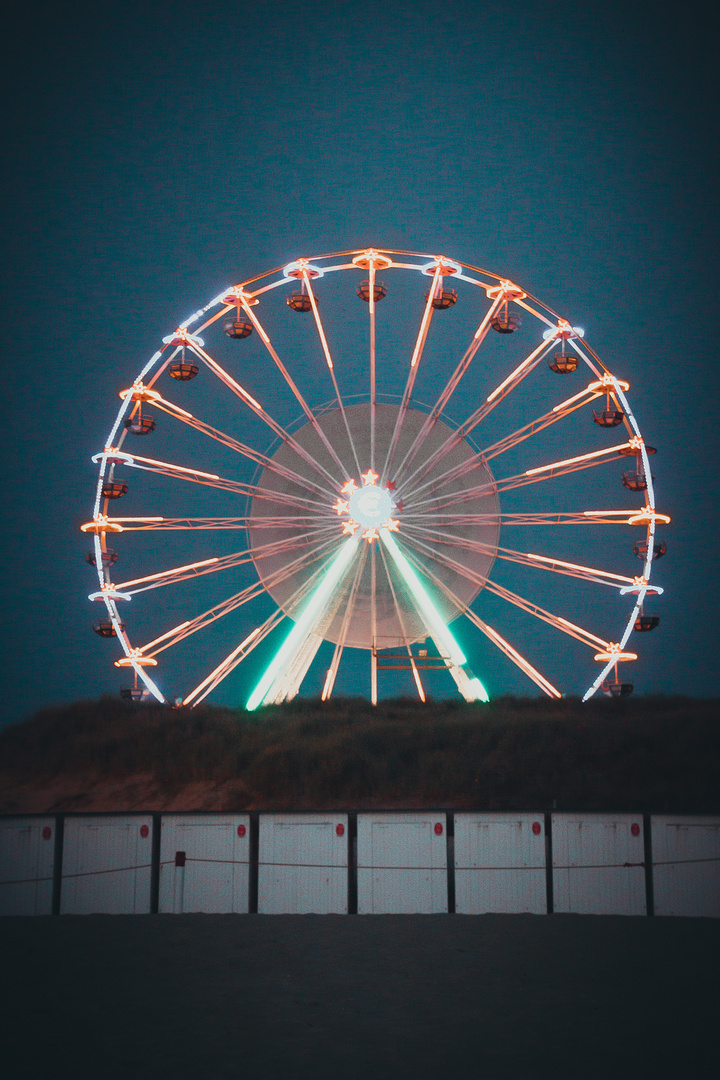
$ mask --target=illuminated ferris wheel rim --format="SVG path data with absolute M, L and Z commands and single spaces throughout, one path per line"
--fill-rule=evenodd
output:
M 605 458 L 612 450 L 635 454 L 645 482 L 645 504 L 636 511 L 584 511 L 587 519 L 647 526 L 647 543 L 642 575 L 631 578 L 599 571 L 591 572 L 624 582 L 618 592 L 636 596 L 635 604 L 619 642 L 604 642 L 588 632 L 587 637 L 600 644 L 595 659 L 604 663 L 601 671 L 586 692 L 584 700 L 596 692 L 609 673 L 619 661 L 636 657 L 624 651 L 646 595 L 663 591 L 650 585 L 656 523 L 669 522 L 669 517 L 657 513 L 647 449 L 624 391 L 630 388 L 612 374 L 584 339 L 584 333 L 526 290 L 498 274 L 444 256 L 368 248 L 302 258 L 225 289 L 167 336 L 128 390 L 121 393 L 122 402 L 103 452 L 92 458 L 100 466 L 92 520 L 82 530 L 94 534 L 95 560 L 101 588 L 89 598 L 103 602 L 125 655 L 118 665 L 129 667 L 159 701 L 165 698 L 146 669 L 158 663 L 148 654 L 149 644 L 139 649 L 132 646 L 118 613 L 117 602 L 131 599 L 130 583 L 114 587 L 102 556 L 106 534 L 137 527 L 128 523 L 144 522 L 149 529 L 159 519 L 150 517 L 127 519 L 109 517 L 107 499 L 103 505 L 103 483 L 118 463 L 158 471 L 154 466 L 168 465 L 170 476 L 184 472 L 219 480 L 211 474 L 130 454 L 121 449 L 126 432 L 122 428 L 137 401 L 163 402 L 162 395 L 152 389 L 153 383 L 175 355 L 186 348 L 208 366 L 248 405 L 265 413 L 261 406 L 206 353 L 201 333 L 234 309 L 255 329 L 290 385 L 292 381 L 253 309 L 262 296 L 275 289 L 301 284 L 309 296 L 323 351 L 332 374 L 334 366 L 313 293 L 313 282 L 335 271 L 365 271 L 369 276 L 369 295 L 361 297 L 368 302 L 371 326 L 371 401 L 376 400 L 374 361 L 374 310 L 376 306 L 375 285 L 378 273 L 399 270 L 421 273 L 431 279 L 420 329 L 411 359 L 409 380 L 404 400 L 408 402 L 435 305 L 433 298 L 449 283 L 464 282 L 483 291 L 492 304 L 474 338 L 480 345 L 493 314 L 511 302 L 546 325 L 542 342 L 487 398 L 486 406 L 492 407 L 510 393 L 548 352 L 549 348 L 563 341 L 587 366 L 596 378 L 585 390 L 555 407 L 554 412 L 581 400 L 584 405 L 604 395 L 616 405 L 631 438 L 621 447 L 614 447 L 526 471 L 527 475 L 553 470 L 550 475 L 560 475 L 559 466 L 571 472 L 589 458 Z M 545 690 L 550 687 L 557 697 L 561 695 L 531 667 L 498 633 L 473 615 L 472 620 L 521 668 Z M 476 347 L 448 393 L 444 392 L 433 411 L 438 419 L 475 353 Z M 593 569 L 546 558 L 547 569 L 569 568 L 570 577 Z M 378 537 L 389 550 L 394 541 L 385 528 Z M 163 410 L 176 417 L 184 411 L 175 406 Z M 309 419 L 316 416 L 296 393 Z M 333 381 L 342 410 L 342 402 L 333 373 Z M 274 428 L 281 438 L 286 434 L 276 424 Z M 609 584 L 602 576 L 589 579 Z M 145 382 L 155 367 L 154 377 Z M 462 432 L 468 420 L 457 429 Z M 552 516 L 570 518 L 570 514 Z

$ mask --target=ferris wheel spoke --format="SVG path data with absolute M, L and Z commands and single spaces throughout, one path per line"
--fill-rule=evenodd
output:
M 549 557 L 522 552 L 482 542 L 437 529 L 418 526 L 407 526 L 407 531 L 422 534 L 428 538 L 447 545 L 459 547 L 485 554 L 494 555 L 501 559 L 536 569 L 540 569 L 605 585 L 619 589 L 633 584 L 633 578 Z
M 258 581 L 249 586 L 192 619 L 184 621 L 140 648 L 140 653 L 153 658 L 165 650 L 178 644 L 187 637 L 195 633 L 260 595 L 264 592 L 264 586 L 262 582 Z
M 216 557 L 131 580 L 115 586 L 118 591 L 127 591 L 131 596 L 156 588 L 179 583 L 188 579 L 233 568 L 260 559 L 291 551 L 314 543 L 318 536 L 335 530 L 332 525 L 308 532 L 296 534 L 292 537 L 251 548 L 222 557 Z
M 516 593 L 488 579 L 485 586 L 497 596 L 522 609 L 593 649 L 600 647 L 608 649 L 610 644 L 600 637 L 573 623 L 542 608 Z
M 183 705 L 198 704 L 228 675 L 233 671 L 246 656 L 250 654 L 279 623 L 286 616 L 283 610 L 278 608 L 238 646 L 192 691 L 183 699 Z
M 373 705 L 377 704 L 377 571 L 376 546 L 373 542 L 371 549 L 371 701 Z
M 438 282 L 441 278 L 441 264 L 439 262 L 433 276 L 415 344 L 411 358 L 409 371 L 399 411 L 395 423 L 392 438 L 381 474 L 380 482 L 382 486 L 388 477 L 391 468 L 410 399 L 419 368 L 434 309 L 433 304 L 435 297 Z
M 381 545 L 380 551 L 385 572 L 391 593 L 396 613 L 408 655 L 413 676 L 420 701 L 425 702 L 426 698 L 415 660 L 412 653 L 411 644 L 411 640 L 407 631 L 401 606 L 398 600 L 384 549 Z
M 591 369 L 598 379 L 602 378 L 603 374 L 607 375 L 610 374 L 607 368 L 587 342 L 583 341 L 584 348 L 580 346 L 577 338 L 571 338 L 568 342 L 569 346 L 581 357 L 587 366 Z M 591 353 L 592 359 L 586 354 Z
M 525 674 L 546 694 L 550 697 L 560 699 L 562 695 L 538 670 L 497 632 L 472 611 L 469 607 L 463 614 L 475 625 Z
M 407 509 L 416 509 L 434 504 L 439 508 L 470 500 L 493 493 L 499 493 L 551 479 L 617 460 L 622 456 L 622 450 L 630 446 L 629 442 L 572 458 L 527 470 L 523 473 L 490 482 L 459 492 L 427 498 L 416 501 L 408 501 Z
M 110 532 L 206 530 L 240 530 L 256 528 L 294 528 L 298 525 L 318 522 L 318 514 L 281 517 L 256 514 L 242 517 L 204 518 L 118 517 L 105 519 L 105 526 Z M 454 525 L 480 525 L 490 523 L 498 523 L 502 525 L 627 525 L 637 523 L 630 520 L 636 515 L 635 511 L 625 509 L 569 512 L 548 512 L 469 514 L 433 512 L 432 520 L 438 523 Z M 416 521 L 424 522 L 428 520 L 427 513 L 403 513 L 403 522 L 408 524 Z M 103 523 L 88 522 L 82 531 L 102 533 Z
M 315 432 L 325 446 L 346 481 L 350 477 L 346 467 L 339 458 L 335 450 L 287 369 L 281 360 L 271 341 L 269 336 L 253 311 L 248 298 L 242 293 L 239 297 L 245 313 L 251 321 L 261 338 L 266 348 L 311 424 Z
M 513 391 L 535 369 L 555 343 L 553 338 L 538 345 L 493 392 L 489 395 L 484 403 L 454 431 L 448 436 L 440 447 L 408 477 L 403 482 L 399 490 L 405 490 L 413 480 L 422 478 L 445 454 L 469 435 L 493 409 Z
M 248 484 L 223 478 L 216 474 L 212 474 L 193 468 L 180 466 L 173 463 L 165 462 L 136 455 L 128 455 L 124 462 L 127 466 L 140 470 L 168 476 L 172 478 L 200 484 L 207 486 L 236 491 L 241 494 L 251 495 L 253 490 Z
M 509 658 L 512 662 L 550 697 L 561 698 L 561 693 L 525 658 L 498 633 L 486 623 L 470 608 L 461 601 L 439 577 L 428 570 L 428 575 L 434 583 L 455 605 L 460 613 L 466 617 L 484 633 L 487 638 Z
M 629 525 L 638 523 L 632 520 L 637 512 L 626 510 L 600 511 L 504 513 L 476 514 L 432 513 L 432 520 L 453 525 L 479 525 L 493 523 L 504 525 L 555 525 L 559 524 L 580 525 Z M 416 520 L 428 521 L 428 513 L 403 513 L 403 526 Z
M 281 517 L 268 515 L 256 515 L 228 518 L 122 518 L 108 519 L 108 525 L 122 524 L 118 531 L 172 531 L 197 529 L 202 530 L 233 530 L 257 528 L 295 528 L 298 524 L 315 523 L 318 519 L 318 514 Z M 126 524 L 134 522 L 139 524 Z
M 195 633 L 247 603 L 271 588 L 290 578 L 298 571 L 316 562 L 326 554 L 327 550 L 335 545 L 335 541 L 331 540 L 310 552 L 305 553 L 289 563 L 190 620 L 186 621 L 142 647 L 139 652 L 155 657 L 161 652 L 177 644 L 186 637 Z M 147 650 L 153 648 L 153 652 L 148 654 Z
M 193 341 L 192 349 L 224 384 L 252 410 L 273 432 L 294 449 L 296 453 L 321 475 L 332 484 L 334 490 L 336 486 L 338 477 L 334 476 L 322 465 L 277 422 L 271 417 L 269 413 L 200 346 Z
M 526 298 L 515 298 L 514 302 L 527 312 L 546 324 L 549 328 L 554 328 L 559 317 L 553 310 L 534 297 L 530 293 L 526 293 Z M 556 322 L 554 322 L 541 312 L 526 302 L 531 299 L 548 313 L 553 316 Z
M 210 437 L 258 464 L 304 488 L 322 496 L 326 495 L 327 490 L 308 480 L 300 474 L 262 453 L 211 426 L 165 399 L 161 397 L 153 402 L 154 406 L 197 431 Z
M 506 452 L 555 423 L 567 417 L 573 412 L 604 395 L 589 388 L 555 407 L 549 412 L 525 425 L 496 443 L 475 454 L 466 461 L 462 462 L 445 473 L 412 489 L 412 494 L 417 495 L 432 484 L 437 488 L 460 478 L 498 456 Z M 443 445 L 447 451 L 458 442 L 453 438 Z M 435 462 L 431 461 L 422 470 L 421 475 L 425 475 Z M 414 478 L 408 478 L 409 484 Z
M 352 583 L 339 634 L 330 667 L 327 673 L 320 700 L 328 700 L 331 696 L 353 613 L 360 584 L 367 560 L 367 545 L 365 545 L 359 559 L 354 579 Z
M 431 559 L 455 571 L 503 599 L 582 642 L 592 648 L 602 647 L 608 649 L 609 643 L 569 621 L 546 610 L 486 577 L 476 573 L 461 563 L 444 554 L 433 549 L 415 538 L 406 537 L 406 542 L 421 551 Z
M 370 455 L 371 459 L 370 466 L 374 471 L 375 465 L 376 437 L 376 414 L 377 402 L 376 379 L 376 330 L 375 307 L 375 290 L 376 268 L 374 259 L 370 259 L 368 264 L 369 280 L 369 291 L 368 300 L 369 322 L 370 354 L 369 362 L 370 370 Z
M 327 508 L 327 503 L 322 502 L 268 489 L 258 488 L 243 482 L 231 480 L 195 469 L 134 455 L 126 455 L 125 464 L 130 467 L 206 486 L 303 508 L 317 508 L 325 517 L 332 518 Z
M 602 394 L 587 388 L 580 393 L 554 407 L 552 410 L 483 450 L 482 455 L 487 462 L 508 451 L 546 428 L 570 415 L 574 412 L 602 396 Z
M 355 463 L 359 474 L 361 471 L 361 467 L 337 381 L 333 361 L 325 333 L 308 271 L 305 267 L 302 272 L 302 276 L 311 305 L 314 319 L 327 365 L 329 370 L 338 405 L 344 424 Z M 348 479 L 348 474 L 345 470 L 345 478 Z
M 395 474 L 396 478 L 401 477 L 404 470 L 409 467 L 425 439 L 447 404 L 473 359 L 477 351 L 487 335 L 491 320 L 495 313 L 502 304 L 504 295 L 501 291 L 493 301 L 488 311 L 482 320 L 471 342 L 462 358 L 402 460 Z
M 512 560 L 527 566 L 545 570 L 620 589 L 633 584 L 633 578 L 606 571 L 531 553 L 525 554 L 504 549 L 499 549 L 499 557 Z

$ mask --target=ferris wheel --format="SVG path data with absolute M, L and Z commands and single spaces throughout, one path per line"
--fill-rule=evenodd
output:
M 86 557 L 99 576 L 98 589 L 89 596 L 105 608 L 93 629 L 122 647 L 110 662 L 135 674 L 123 696 L 163 700 L 174 682 L 172 700 L 197 706 L 243 663 L 251 672 L 247 709 L 294 698 L 325 642 L 334 649 L 316 689 L 328 700 L 346 650 L 364 650 L 373 704 L 385 671 L 408 673 L 421 700 L 426 698 L 425 672 L 441 672 L 468 702 L 489 699 L 483 680 L 498 663 L 512 665 L 549 697 L 559 698 L 581 680 L 585 701 L 599 689 L 618 697 L 633 691 L 618 666 L 637 660 L 633 635 L 654 630 L 660 618 L 643 610 L 647 599 L 664 591 L 650 581 L 653 563 L 667 551 L 655 530 L 671 519 L 656 511 L 650 455 L 628 401 L 629 386 L 608 369 L 585 339 L 584 332 L 517 285 L 501 276 L 443 256 L 369 249 L 300 259 L 224 290 L 167 336 L 120 398 L 119 410 L 100 454 L 92 519 L 81 527 L 94 541 Z

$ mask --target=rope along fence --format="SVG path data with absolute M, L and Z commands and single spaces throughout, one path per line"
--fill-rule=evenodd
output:
M 315 863 L 217 859 L 186 856 L 184 862 L 204 863 L 256 867 L 276 867 L 296 869 L 348 869 L 348 863 Z M 152 868 L 154 863 L 144 863 L 131 866 L 106 868 L 60 875 L 63 881 L 78 878 L 128 872 Z M 646 867 L 646 862 L 636 862 L 581 864 L 552 864 L 551 870 L 578 870 Z M 362 864 L 355 863 L 356 870 L 422 871 L 446 870 L 445 865 L 425 866 L 416 864 L 408 865 Z M 453 864 L 454 872 L 463 871 L 490 872 L 495 871 L 539 871 L 545 869 L 545 865 L 531 866 L 462 866 Z M 666 860 L 653 860 L 652 867 L 720 862 L 720 856 L 702 858 Z M 19 884 L 32 884 L 54 880 L 54 874 L 21 879 L 1 880 L 0 887 Z M 179 865 L 174 859 L 160 861 L 154 865 L 163 866 Z

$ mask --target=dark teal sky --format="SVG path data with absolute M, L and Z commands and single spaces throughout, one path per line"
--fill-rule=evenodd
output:
M 26 3 L 10 28 L 3 200 L 6 331 L 2 352 L 6 385 L 4 530 L 6 719 L 16 718 L 46 703 L 116 690 L 120 683 L 90 625 L 96 613 L 85 599 L 90 586 L 78 525 L 90 515 L 93 473 L 88 458 L 102 446 L 118 394 L 171 326 L 229 282 L 309 253 L 369 245 L 441 252 L 507 275 L 580 324 L 609 367 L 632 384 L 632 405 L 648 441 L 656 446 L 657 506 L 674 516 L 657 579 L 665 586 L 661 627 L 642 641 L 644 660 L 635 679 L 637 692 L 717 694 L 717 418 L 717 29 L 702 6 L 542 3 L 309 3 L 120 5 Z

